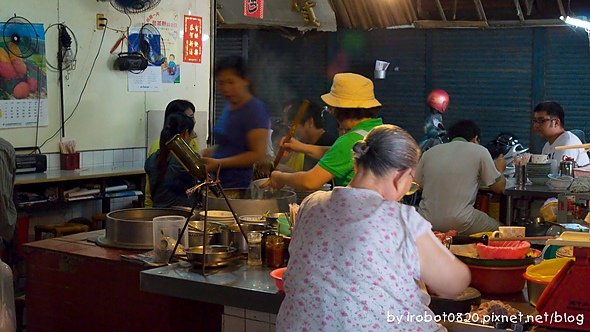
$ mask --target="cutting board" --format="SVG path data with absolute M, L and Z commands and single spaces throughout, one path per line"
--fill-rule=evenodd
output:
M 430 307 L 434 314 L 439 315 L 453 313 L 470 313 L 472 305 L 479 306 L 481 302 L 481 294 L 476 288 L 469 287 L 456 297 L 457 298 L 451 299 L 443 298 L 436 295 L 431 295 L 431 300 Z

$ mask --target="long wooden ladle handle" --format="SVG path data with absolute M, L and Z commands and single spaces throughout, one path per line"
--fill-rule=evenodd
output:
M 307 109 L 310 103 L 308 100 L 304 100 L 301 105 L 299 110 L 289 130 L 289 131 L 284 140 L 283 143 L 288 143 L 291 139 L 295 131 Z M 273 164 L 275 169 L 278 165 L 286 149 L 281 146 L 276 156 Z
M 576 149 L 581 148 L 586 149 L 590 149 L 590 143 L 586 143 L 588 144 L 573 145 L 565 146 L 557 146 L 556 145 L 555 150 L 559 150 Z

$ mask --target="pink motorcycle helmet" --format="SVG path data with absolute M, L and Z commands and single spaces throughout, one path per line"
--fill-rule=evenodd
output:
M 426 102 L 428 106 L 436 110 L 441 113 L 444 113 L 450 101 L 450 98 L 447 92 L 441 89 L 433 89 L 427 97 Z

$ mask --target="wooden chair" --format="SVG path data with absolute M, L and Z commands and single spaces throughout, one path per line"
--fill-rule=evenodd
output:
M 43 239 L 43 233 L 51 233 L 55 237 L 60 237 L 66 235 L 74 234 L 89 231 L 89 226 L 87 225 L 71 222 L 64 222 L 66 223 L 61 223 L 42 225 L 35 225 L 35 240 L 38 241 Z

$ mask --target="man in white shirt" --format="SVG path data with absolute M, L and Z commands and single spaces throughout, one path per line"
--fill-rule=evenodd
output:
M 542 154 L 548 154 L 550 159 L 561 161 L 564 156 L 573 157 L 579 166 L 583 166 L 589 164 L 590 160 L 587 153 L 582 149 L 555 150 L 555 147 L 560 146 L 578 145 L 582 143 L 578 137 L 572 133 L 564 130 L 564 110 L 560 104 L 554 101 L 546 101 L 539 104 L 533 109 L 534 115 L 532 122 L 534 132 L 540 137 L 547 141 L 542 150 Z

